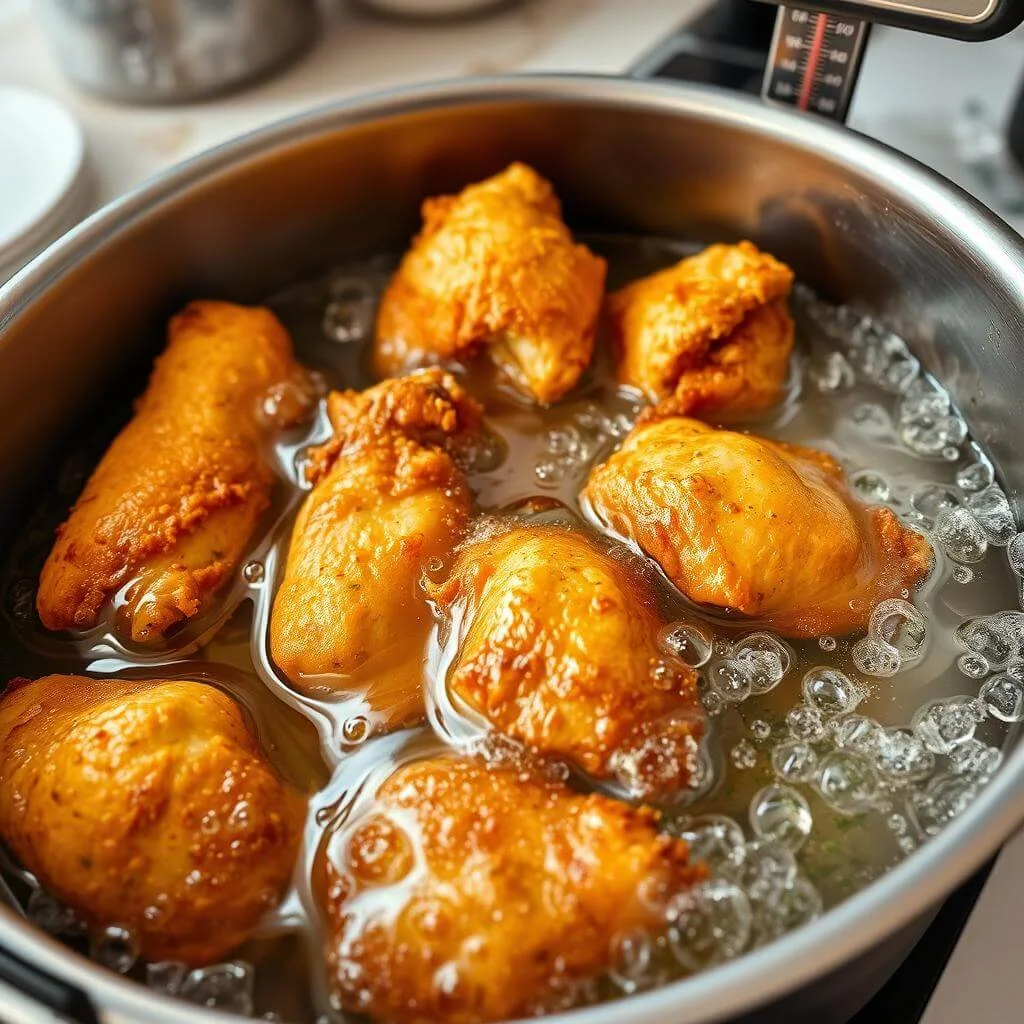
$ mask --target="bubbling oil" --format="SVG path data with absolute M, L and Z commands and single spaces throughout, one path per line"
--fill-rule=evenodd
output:
M 579 998 L 614 998 L 693 973 L 754 948 L 814 918 L 869 883 L 952 820 L 996 771 L 1024 716 L 1024 613 L 1019 612 L 1024 542 L 990 462 L 940 385 L 926 376 L 905 342 L 853 309 L 830 307 L 799 286 L 792 301 L 799 342 L 784 400 L 763 416 L 730 426 L 828 451 L 844 466 L 854 491 L 865 503 L 888 506 L 933 543 L 936 566 L 919 590 L 873 608 L 867 636 L 783 640 L 755 622 L 693 605 L 652 569 L 666 625 L 657 639 L 664 653 L 698 670 L 708 723 L 703 784 L 679 805 L 664 809 L 662 828 L 685 839 L 714 872 L 711 880 L 675 897 L 667 933 L 616 935 L 617 966 Z M 114 929 L 92 939 L 90 954 L 109 967 L 192 1003 L 298 1022 L 340 1018 L 328 998 L 314 880 L 316 859 L 330 835 L 373 803 L 374 790 L 399 764 L 456 748 L 505 763 L 527 757 L 451 698 L 444 679 L 461 626 L 457 618 L 438 621 L 424 657 L 427 721 L 418 728 L 382 735 L 379 714 L 343 679 L 326 680 L 330 692 L 297 692 L 275 667 L 268 646 L 268 618 L 295 514 L 304 494 L 307 453 L 330 433 L 322 402 L 308 426 L 279 434 L 269 455 L 281 483 L 246 558 L 214 607 L 157 648 L 132 646 L 114 632 L 118 600 L 95 630 L 72 637 L 47 635 L 34 616 L 35 585 L 54 531 L 114 432 L 99 431 L 56 472 L 54 491 L 14 542 L 3 577 L 3 677 L 57 672 L 200 678 L 229 691 L 244 707 L 269 757 L 285 778 L 311 795 L 305 837 L 290 892 L 231 962 L 191 972 L 182 964 L 143 964 L 128 936 Z M 644 402 L 614 382 L 605 338 L 599 337 L 595 361 L 573 393 L 550 409 L 537 409 L 483 365 L 454 368 L 485 406 L 495 443 L 468 475 L 482 515 L 569 523 L 598 534 L 577 496 L 588 474 L 630 430 Z M 373 383 L 366 359 L 377 302 L 396 260 L 384 256 L 346 265 L 269 300 L 294 338 L 298 359 L 332 388 L 363 388 Z M 610 288 L 670 264 L 692 249 L 668 241 L 604 236 L 586 240 L 610 261 Z M 82 926 L 8 859 L 3 872 L 30 919 L 85 952 Z M 583 788 L 589 783 L 562 764 L 542 768 Z

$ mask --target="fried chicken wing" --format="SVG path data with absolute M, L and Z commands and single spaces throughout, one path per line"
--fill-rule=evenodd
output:
M 303 798 L 274 775 L 234 701 L 214 687 L 191 681 L 120 681 L 55 675 L 12 685 L 0 700 L 0 833 L 12 852 L 38 877 L 44 888 L 70 907 L 94 930 L 113 924 L 130 927 L 139 940 L 142 955 L 151 960 L 181 960 L 194 965 L 216 961 L 244 940 L 262 915 L 277 903 L 290 877 L 301 838 L 305 812 Z
M 130 582 L 118 627 L 136 642 L 156 641 L 175 625 L 198 614 L 234 569 L 270 496 L 274 476 L 260 453 L 265 426 L 260 416 L 260 396 L 299 377 L 287 332 L 268 310 L 207 301 L 192 303 L 170 321 L 168 346 L 156 362 L 148 388 L 138 402 L 134 416 L 108 449 L 62 527 L 42 572 L 36 605 L 43 624 L 51 630 L 91 628 L 112 596 Z
M 607 310 L 617 354 L 619 381 L 638 388 L 655 400 L 674 395 L 674 410 L 681 415 L 716 412 L 745 413 L 763 410 L 776 400 L 786 377 L 795 331 L 785 303 L 794 277 L 790 269 L 747 241 L 734 245 L 715 244 L 667 269 L 633 282 L 607 298 Z
M 685 843 L 656 832 L 654 813 L 597 795 L 580 796 L 562 784 L 463 759 L 436 758 L 405 765 L 381 786 L 370 808 L 333 834 L 323 851 L 324 897 L 328 969 L 334 993 L 344 1008 L 386 1024 L 472 1024 L 525 1017 L 590 999 L 596 979 L 615 964 L 616 938 L 636 929 L 663 928 L 671 898 L 703 876 L 703 867 L 688 864 Z
M 664 623 L 656 608 L 653 588 L 646 578 L 578 532 L 555 526 L 522 527 L 472 544 L 459 553 L 451 578 L 436 591 L 435 601 L 450 614 L 458 607 L 464 633 L 448 679 L 449 688 L 503 733 L 545 755 L 569 759 L 596 778 L 617 780 L 643 799 L 673 798 L 701 780 L 698 746 L 702 725 L 693 670 L 660 652 L 656 639 Z
M 583 496 L 603 525 L 642 548 L 688 598 L 758 618 L 787 636 L 843 635 L 864 626 L 874 603 L 913 588 L 929 571 L 933 553 L 924 537 L 903 525 L 889 509 L 863 507 L 851 497 L 838 464 L 826 453 L 710 427 L 695 420 L 655 413 L 636 426 L 619 451 L 593 470 Z
M 422 680 L 424 649 L 431 618 L 419 578 L 427 561 L 448 556 L 468 523 L 473 503 L 465 478 L 454 457 L 477 437 L 482 425 L 481 409 L 453 378 L 436 368 L 405 378 L 386 381 L 365 392 L 333 393 L 327 402 L 335 435 L 314 457 L 310 476 L 316 485 L 300 510 L 292 535 L 285 574 L 273 606 L 270 635 L 272 657 L 292 683 L 306 692 L 365 691 L 372 710 L 383 713 L 386 725 L 401 725 L 422 715 Z
M 459 195 L 429 199 L 422 205 L 423 226 L 386 290 L 378 314 L 374 359 L 379 375 L 395 375 L 422 363 L 467 358 L 484 349 L 515 383 L 542 403 L 554 402 L 574 386 L 590 362 L 605 280 L 606 262 L 572 240 L 551 184 L 527 166 L 516 163 L 492 178 L 464 189 Z

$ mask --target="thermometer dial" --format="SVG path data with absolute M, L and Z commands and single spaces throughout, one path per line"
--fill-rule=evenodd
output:
M 762 90 L 764 99 L 839 120 L 845 120 L 870 26 L 869 22 L 789 7 L 780 7 Z

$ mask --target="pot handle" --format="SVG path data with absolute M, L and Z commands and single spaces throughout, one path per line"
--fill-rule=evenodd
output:
M 28 963 L 7 950 L 0 948 L 0 1000 L 5 988 L 12 990 L 15 999 L 14 1010 L 27 1003 L 36 1008 L 32 1016 L 24 1016 L 24 1020 L 39 1020 L 39 1008 L 49 1012 L 43 1020 L 49 1019 L 72 1022 L 76 1024 L 100 1024 L 100 1018 L 85 992 Z M 0 1013 L 0 1019 L 8 1019 L 5 1013 Z

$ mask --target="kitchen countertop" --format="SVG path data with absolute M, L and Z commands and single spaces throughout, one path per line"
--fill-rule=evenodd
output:
M 171 164 L 246 131 L 305 108 L 359 93 L 414 81 L 526 70 L 620 72 L 704 4 L 699 0 L 646 0 L 629 3 L 628 17 L 622 17 L 626 0 L 534 0 L 470 21 L 442 24 L 416 24 L 380 18 L 337 1 L 325 3 L 324 31 L 316 44 L 301 60 L 263 83 L 214 100 L 189 106 L 130 107 L 79 94 L 65 82 L 32 13 L 30 0 L 0 0 L 0 83 L 36 88 L 69 106 L 85 128 L 94 183 L 93 205 L 104 203 Z M 959 1024 L 968 1019 L 994 1024 L 1019 1020 L 1024 1006 L 1024 973 L 1017 964 L 1021 916 L 1024 912 L 1024 839 L 1016 839 L 1001 856 L 925 1016 L 922 1024 Z M 885 75 L 871 75 L 872 62 L 900 74 L 900 38 L 880 31 L 869 49 L 864 81 L 851 114 L 852 125 L 898 145 L 911 113 L 894 98 Z M 955 169 L 941 164 L 950 118 L 948 60 L 953 45 L 944 40 L 919 40 L 914 49 L 921 54 L 930 110 L 927 126 L 936 139 L 934 163 L 956 178 Z M 958 51 L 956 56 L 989 64 L 1001 61 L 1008 92 L 1024 63 L 1024 40 L 1020 36 Z M 917 108 L 912 112 L 915 129 L 922 125 Z M 970 73 L 960 64 L 960 78 Z M 915 154 L 928 160 L 928 150 Z
M 530 0 L 488 15 L 457 22 L 416 23 L 377 16 L 337 0 L 323 2 L 324 22 L 321 37 L 302 58 L 267 80 L 213 100 L 186 106 L 126 106 L 83 95 L 65 82 L 32 11 L 31 0 L 0 0 L 0 82 L 37 88 L 70 107 L 86 130 L 98 202 L 108 201 L 165 167 L 232 137 L 295 112 L 347 96 L 416 81 L 518 71 L 562 70 L 617 73 L 704 4 L 699 0 L 647 0 L 630 4 L 628 19 L 621 17 L 625 0 Z

